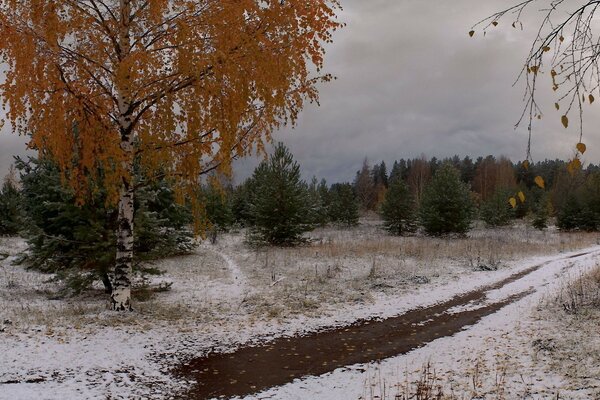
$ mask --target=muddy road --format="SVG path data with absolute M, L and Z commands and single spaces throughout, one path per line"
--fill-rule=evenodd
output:
M 196 380 L 197 384 L 180 397 L 190 399 L 203 399 L 249 395 L 276 386 L 288 383 L 297 378 L 311 375 L 316 376 L 330 372 L 338 368 L 355 364 L 373 362 L 406 353 L 441 337 L 450 336 L 476 323 L 486 316 L 496 312 L 507 305 L 519 300 L 535 291 L 530 289 L 516 293 L 495 302 L 486 301 L 488 293 L 517 281 L 538 270 L 548 263 L 543 263 L 524 270 L 498 282 L 457 296 L 447 301 L 428 307 L 416 309 L 395 317 L 382 320 L 365 320 L 346 327 L 314 333 L 302 337 L 279 338 L 258 346 L 241 348 L 231 354 L 211 354 L 202 358 L 193 359 L 175 371 L 177 376 Z M 581 257 L 591 253 L 580 253 L 564 259 Z

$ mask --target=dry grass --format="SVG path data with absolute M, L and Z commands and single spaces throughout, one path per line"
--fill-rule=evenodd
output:
M 405 237 L 389 236 L 374 224 L 365 224 L 357 228 L 343 229 L 321 229 L 312 233 L 312 244 L 296 248 L 281 248 L 245 249 L 239 237 L 225 236 L 223 250 L 233 257 L 249 280 L 252 293 L 244 304 L 248 312 L 255 312 L 268 317 L 278 317 L 300 313 L 311 315 L 319 313 L 323 307 L 368 302 L 379 294 L 398 295 L 419 285 L 431 282 L 454 281 L 479 269 L 495 269 L 523 258 L 569 251 L 595 244 L 598 238 L 597 234 L 581 233 L 564 234 L 554 231 L 541 232 L 522 226 L 492 230 L 477 228 L 467 238 L 433 238 L 421 236 Z
M 600 398 L 600 384 L 598 380 L 600 373 L 600 337 L 598 333 L 600 329 L 600 264 L 590 271 L 564 283 L 555 297 L 544 302 L 541 306 L 537 315 L 543 328 L 536 339 L 532 343 L 534 356 L 537 361 L 546 365 L 548 371 L 556 372 L 565 377 L 568 383 L 567 388 L 576 392 L 583 389 L 593 392 L 592 398 Z
M 420 368 L 413 371 L 406 370 L 398 375 L 395 382 L 388 381 L 383 377 L 380 369 L 376 367 L 374 371 L 367 371 L 367 377 L 364 382 L 363 393 L 358 400 L 469 400 L 473 399 L 506 400 L 529 398 L 529 390 L 523 384 L 518 387 L 511 387 L 507 378 L 507 365 L 501 359 L 491 363 L 478 355 L 468 360 L 469 366 L 460 371 L 440 373 L 432 361 L 427 362 Z
M 20 319 L 28 325 L 72 326 L 99 323 L 121 325 L 140 317 L 166 324 L 189 321 L 211 322 L 232 319 L 284 319 L 294 315 L 319 316 L 328 308 L 370 302 L 379 295 L 400 295 L 420 285 L 431 282 L 454 281 L 484 265 L 497 267 L 527 256 L 544 255 L 586 247 L 596 242 L 598 235 L 582 233 L 539 232 L 523 226 L 492 230 L 476 228 L 465 238 L 393 237 L 381 231 L 376 220 L 371 220 L 354 229 L 326 228 L 313 231 L 311 244 L 295 248 L 270 248 L 254 249 L 245 245 L 243 232 L 224 235 L 215 246 L 208 246 L 189 256 L 171 258 L 157 263 L 157 267 L 166 273 L 148 287 L 145 282 L 136 293 L 136 313 L 132 316 L 112 316 L 107 310 L 106 296 L 99 290 L 72 299 L 48 300 L 56 290 L 56 284 L 47 282 L 48 277 L 0 262 L 0 301 L 3 319 Z M 242 272 L 246 289 L 243 298 L 232 298 L 229 294 L 233 280 L 223 255 L 232 259 Z M 0 246 L 13 256 L 23 249 L 17 240 L 5 240 Z M 154 288 L 164 281 L 173 283 L 172 290 L 156 294 Z

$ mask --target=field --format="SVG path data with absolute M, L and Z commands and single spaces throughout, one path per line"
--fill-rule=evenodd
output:
M 243 230 L 222 235 L 214 245 L 201 241 L 193 254 L 163 260 L 155 264 L 164 274 L 136 281 L 134 312 L 120 315 L 107 310 L 107 301 L 100 284 L 93 290 L 72 298 L 57 298 L 58 283 L 50 281 L 50 276 L 23 269 L 11 262 L 26 248 L 21 238 L 0 238 L 0 253 L 7 255 L 0 265 L 0 350 L 4 362 L 0 363 L 0 398 L 173 398 L 195 382 L 172 377 L 169 370 L 191 358 L 218 351 L 229 351 L 250 343 L 261 343 L 278 336 L 291 336 L 346 325 L 361 319 L 393 317 L 413 308 L 430 305 L 506 277 L 536 263 L 547 261 L 550 266 L 521 284 L 539 288 L 538 292 L 482 320 L 479 324 L 452 337 L 441 338 L 416 351 L 382 362 L 291 383 L 269 394 L 275 398 L 302 398 L 300 393 L 313 393 L 314 398 L 389 398 L 413 390 L 414 383 L 434 375 L 435 386 L 464 399 L 479 391 L 495 398 L 512 398 L 506 393 L 549 393 L 581 387 L 585 396 L 595 389 L 589 378 L 598 362 L 579 342 L 598 330 L 598 311 L 588 307 L 593 301 L 593 284 L 582 274 L 595 266 L 595 253 L 575 265 L 590 293 L 583 301 L 569 276 L 575 271 L 554 260 L 578 250 L 598 251 L 598 234 L 578 233 L 540 232 L 522 225 L 493 230 L 477 227 L 465 238 L 392 237 L 381 231 L 378 220 L 372 217 L 355 228 L 326 227 L 312 232 L 310 244 L 296 248 L 253 248 L 246 244 Z M 565 312 L 563 304 L 571 304 L 578 312 Z M 422 367 L 429 364 L 431 374 L 423 376 Z M 527 370 L 519 382 L 513 374 Z M 537 373 L 545 377 L 536 382 Z

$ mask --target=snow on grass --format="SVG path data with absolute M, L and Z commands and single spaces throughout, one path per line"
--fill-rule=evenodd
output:
M 598 266 L 600 259 L 600 247 L 594 247 L 591 254 L 571 260 L 563 258 L 548 262 L 542 268 L 494 293 L 493 299 L 498 300 L 525 289 L 536 289 L 535 293 L 484 318 L 477 324 L 455 335 L 438 339 L 419 349 L 381 362 L 349 366 L 319 377 L 311 377 L 255 395 L 245 397 L 245 399 L 294 399 L 317 398 L 325 400 L 332 399 L 396 399 L 405 394 L 407 399 L 416 392 L 416 385 L 423 377 L 423 367 L 429 365 L 431 373 L 436 373 L 432 384 L 433 393 L 443 393 L 447 398 L 510 399 L 519 398 L 548 399 L 552 398 L 587 399 L 597 398 L 600 394 L 600 385 L 597 378 L 597 363 L 589 363 L 594 369 L 579 372 L 588 379 L 579 379 L 577 384 L 567 381 L 569 373 L 562 368 L 550 369 L 537 356 L 544 341 L 540 337 L 548 336 L 546 330 L 558 328 L 553 324 L 541 322 L 531 314 L 545 298 L 553 296 L 569 276 L 583 274 Z M 570 343 L 573 347 L 563 347 L 563 351 L 576 363 L 575 357 L 582 357 L 581 350 L 599 349 L 600 344 L 596 324 L 585 323 L 588 343 L 584 346 Z M 568 337 L 573 334 L 563 327 L 568 333 L 562 337 Z M 595 326 L 596 332 L 593 336 L 590 328 Z M 578 375 L 571 368 L 570 375 Z M 581 335 L 575 335 L 581 341 Z
M 394 316 L 418 306 L 426 306 L 503 278 L 538 263 L 563 257 L 557 253 L 588 247 L 596 241 L 595 235 L 534 231 L 520 227 L 497 230 L 476 229 L 467 239 L 436 239 L 421 237 L 395 238 L 385 234 L 373 223 L 350 229 L 326 228 L 313 233 L 314 242 L 308 246 L 293 249 L 281 248 L 253 249 L 245 245 L 243 232 L 223 235 L 217 245 L 201 244 L 193 254 L 164 260 L 154 263 L 165 274 L 150 280 L 151 285 L 172 282 L 171 291 L 156 294 L 148 301 L 134 303 L 135 313 L 117 314 L 108 311 L 105 295 L 99 289 L 75 298 L 49 300 L 57 287 L 48 281 L 49 276 L 12 265 L 13 259 L 26 249 L 21 239 L 0 238 L 0 254 L 9 254 L 0 265 L 0 397 L 13 399 L 48 398 L 74 399 L 85 398 L 166 398 L 191 383 L 175 381 L 168 369 L 189 358 L 215 351 L 229 351 L 244 344 L 261 342 L 284 335 L 297 335 L 329 327 L 345 325 L 360 319 Z M 315 398 L 332 389 L 328 384 L 311 378 L 306 383 L 314 382 Z M 363 390 L 366 375 L 359 373 L 358 381 L 344 382 L 345 387 Z M 498 271 L 477 271 L 480 264 L 498 266 Z

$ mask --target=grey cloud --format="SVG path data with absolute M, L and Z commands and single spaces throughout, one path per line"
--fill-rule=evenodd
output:
M 336 34 L 326 56 L 326 71 L 334 74 L 338 79 L 320 87 L 320 106 L 307 105 L 294 129 L 284 128 L 273 137 L 288 144 L 300 163 L 307 178 L 313 175 L 326 178 L 329 182 L 351 180 L 365 157 L 373 161 L 415 157 L 422 153 L 440 158 L 457 154 L 475 156 L 491 154 L 508 156 L 514 160 L 522 159 L 525 154 L 527 137 L 525 126 L 514 131 L 514 125 L 522 110 L 523 87 L 512 85 L 528 52 L 532 36 L 535 32 L 537 16 L 533 15 L 526 22 L 524 31 L 515 30 L 505 21 L 483 38 L 479 31 L 472 39 L 466 34 L 475 22 L 510 4 L 503 0 L 463 0 L 441 1 L 406 0 L 343 0 L 344 11 L 339 17 L 349 25 Z M 534 159 L 569 157 L 579 137 L 575 126 L 566 131 L 560 124 L 560 115 L 554 111 L 552 93 L 544 88 L 542 104 L 546 113 L 545 118 L 534 126 Z M 600 137 L 592 131 L 600 122 L 600 117 L 594 107 L 586 114 L 586 142 L 590 151 L 586 155 L 589 161 L 597 162 L 600 155 Z M 250 159 L 236 163 L 236 177 L 239 181 L 249 175 L 258 160 Z M 0 140 L 2 158 L 9 150 L 7 143 L 14 143 L 15 139 L 2 134 Z

